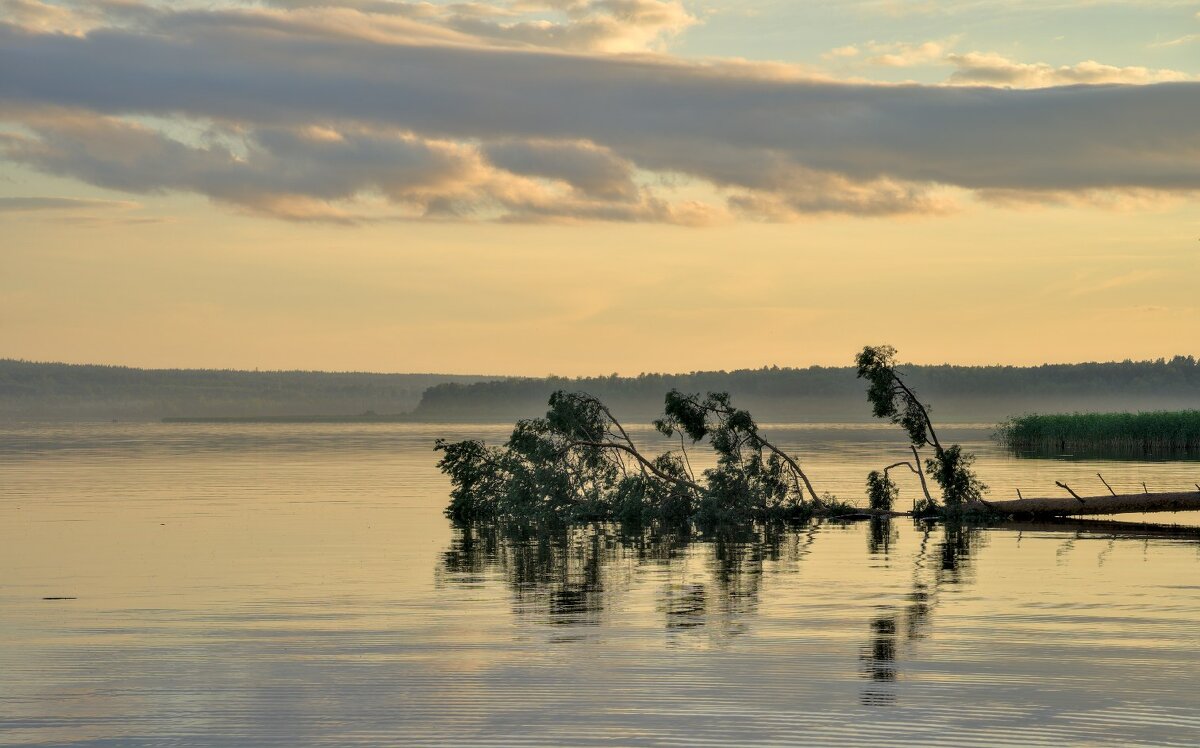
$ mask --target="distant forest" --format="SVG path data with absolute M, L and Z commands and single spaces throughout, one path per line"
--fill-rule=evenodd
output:
M 0 418 L 69 420 L 120 419 L 154 420 L 166 417 L 358 416 L 368 412 L 401 420 L 443 422 L 507 422 L 544 413 L 549 395 L 556 389 L 585 390 L 605 401 L 623 421 L 647 422 L 660 413 L 664 394 L 673 387 L 686 392 L 729 391 L 737 405 L 750 409 L 761 423 L 871 421 L 864 385 L 850 367 L 768 368 L 747 370 L 575 378 L 506 378 L 461 375 L 195 370 L 153 370 L 108 366 L 52 364 L 0 359 Z M 1200 366 L 1193 356 L 1178 356 L 1168 360 L 1035 366 L 902 366 L 908 380 L 923 400 L 932 404 L 934 419 L 946 422 L 994 422 L 1026 412 L 1121 411 L 1200 408 Z
M 851 367 L 770 368 L 678 374 L 645 374 L 635 377 L 551 378 L 439 384 L 427 390 L 413 414 L 414 420 L 443 421 L 506 421 L 543 413 L 549 394 L 557 389 L 584 390 L 596 396 L 629 421 L 648 421 L 660 414 L 665 393 L 673 387 L 685 392 L 729 391 L 736 405 L 749 409 L 760 422 L 848 422 L 872 420 L 864 385 Z M 1190 408 L 1200 407 L 1200 366 L 1192 356 L 1152 361 L 1053 365 L 1030 367 L 996 366 L 904 365 L 907 380 L 923 400 L 932 404 L 934 418 L 950 422 L 996 422 L 1026 412 L 1112 411 Z
M 424 374 L 337 373 L 304 371 L 250 371 L 194 369 L 142 369 L 129 367 L 30 362 L 0 358 L 0 418 L 67 420 L 124 419 L 147 420 L 184 416 L 211 417 L 215 416 L 356 415 L 370 411 L 380 414 L 400 414 L 413 410 L 428 387 L 447 382 L 467 383 L 496 377 Z

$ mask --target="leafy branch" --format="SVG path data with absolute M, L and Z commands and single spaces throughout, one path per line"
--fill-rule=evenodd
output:
M 980 481 L 971 469 L 975 456 L 965 452 L 956 444 L 944 447 L 938 438 L 927 407 L 901 377 L 896 364 L 896 351 L 892 346 L 867 346 L 856 356 L 857 376 L 867 380 L 869 385 L 867 395 L 875 417 L 885 418 L 902 427 L 908 434 L 915 457 L 919 461 L 918 450 L 925 447 L 933 448 L 934 456 L 925 460 L 924 469 L 941 487 L 943 503 L 947 510 L 957 512 L 973 501 L 983 502 L 983 494 L 987 486 Z

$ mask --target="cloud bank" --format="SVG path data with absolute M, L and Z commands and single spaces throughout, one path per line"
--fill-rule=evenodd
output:
M 1200 186 L 1200 84 L 1124 73 L 1115 80 L 1146 85 L 1059 85 L 1113 80 L 1112 71 L 1044 69 L 981 56 L 960 55 L 961 82 L 997 84 L 961 86 L 882 85 L 815 79 L 794 68 L 730 61 L 686 61 L 648 50 L 696 20 L 677 3 L 654 0 L 551 0 L 495 6 L 376 2 L 340 3 L 277 2 L 273 7 L 174 10 L 126 2 L 87 6 L 87 15 L 36 21 L 35 0 L 22 0 L 26 20 L 0 26 L 0 155 L 26 167 L 132 193 L 191 192 L 246 211 L 295 220 L 357 221 L 383 218 L 522 221 L 601 220 L 700 224 L 737 219 L 788 220 L 822 212 L 867 215 L 944 212 L 961 191 L 1013 201 L 1122 191 L 1190 193 Z M 1048 84 L 1032 91 L 998 87 L 1031 76 Z

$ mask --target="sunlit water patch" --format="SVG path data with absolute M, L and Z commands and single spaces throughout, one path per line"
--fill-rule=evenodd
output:
M 431 449 L 434 437 L 503 439 L 506 429 L 492 426 L 91 424 L 0 427 L 0 743 L 8 745 L 672 745 L 829 744 L 1004 745 L 1021 744 L 1196 745 L 1200 726 L 1200 537 L 1195 530 L 1067 523 L 966 528 L 912 522 L 820 524 L 711 539 L 598 526 L 537 531 L 511 526 L 452 527 L 441 515 L 448 490 Z M 1020 461 L 992 445 L 983 427 L 949 431 L 979 454 L 978 471 L 995 496 L 1057 495 L 1056 479 L 1095 493 L 1098 471 L 1116 488 L 1184 489 L 1196 482 L 1195 462 Z M 891 429 L 830 426 L 766 427 L 800 456 L 818 489 L 858 499 L 866 472 L 905 457 L 905 442 Z M 1167 514 L 1144 519 L 1198 525 L 1191 517 Z

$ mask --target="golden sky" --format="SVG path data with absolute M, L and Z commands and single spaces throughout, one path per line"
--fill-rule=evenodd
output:
M 1200 352 L 1200 262 L 1200 17 L 1194 2 L 690 3 L 671 0 L 547 0 L 472 5 L 365 0 L 283 0 L 258 4 L 0 1 L 0 357 L 149 366 L 346 369 L 541 375 L 846 364 L 863 344 L 887 341 L 915 362 L 1008 363 L 1146 358 Z

